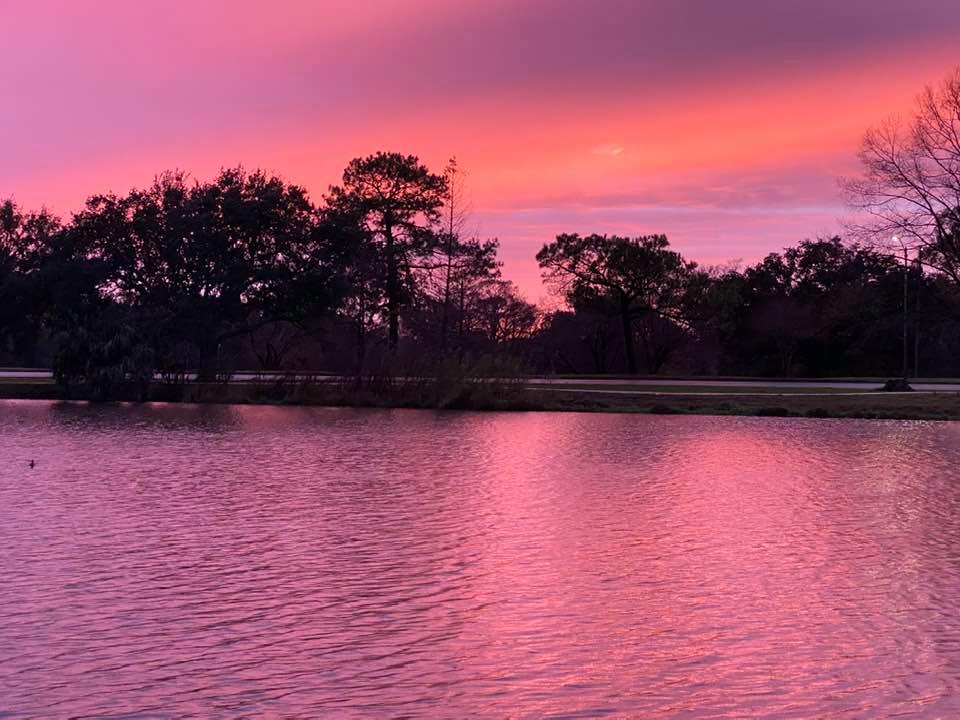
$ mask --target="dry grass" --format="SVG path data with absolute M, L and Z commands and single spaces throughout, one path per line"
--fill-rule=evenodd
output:
M 424 373 L 373 373 L 358 382 L 305 378 L 279 382 L 154 384 L 149 391 L 151 401 L 240 404 L 283 404 L 370 407 L 394 407 L 507 411 L 511 410 L 540 411 L 781 416 L 937 420 L 960 420 L 960 392 L 892 394 L 873 391 L 852 395 L 847 391 L 822 390 L 783 395 L 783 388 L 767 388 L 767 393 L 724 395 L 718 387 L 714 395 L 700 387 L 681 386 L 658 387 L 651 392 L 680 392 L 685 389 L 699 394 L 644 395 L 596 392 L 580 393 L 553 385 L 549 390 L 528 387 L 519 375 L 508 375 L 509 370 L 491 361 L 485 366 L 441 368 L 432 375 Z M 63 389 L 48 380 L 4 379 L 0 384 L 0 399 L 65 399 Z M 85 388 L 73 388 L 71 399 L 87 399 Z M 117 400 L 135 400 L 135 388 L 129 388 L 129 393 L 121 392 Z
M 597 393 L 583 394 L 573 392 L 529 390 L 543 408 L 570 411 L 681 414 L 830 417 L 835 418 L 906 419 L 931 420 L 960 420 L 960 393 L 914 393 L 894 394 L 874 392 L 855 395 L 845 394 L 820 394 L 773 395 L 766 397 L 762 394 L 729 396 L 687 395 L 653 396 Z

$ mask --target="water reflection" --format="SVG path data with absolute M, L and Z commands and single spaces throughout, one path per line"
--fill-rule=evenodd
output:
M 136 714 L 159 716 L 526 716 L 763 717 L 862 716 L 950 717 L 960 712 L 956 686 L 960 675 L 960 514 L 960 426 L 954 424 L 554 414 L 438 414 L 423 412 L 157 405 L 92 408 L 68 404 L 0 403 L 1 648 L 0 709 L 20 718 Z

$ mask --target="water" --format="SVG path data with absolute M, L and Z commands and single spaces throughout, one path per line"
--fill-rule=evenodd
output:
M 0 718 L 125 717 L 594 717 L 603 715 L 660 718 L 957 717 L 960 702 L 960 424 L 566 414 L 436 414 L 431 412 L 168 406 L 114 407 L 6 402 L 0 413 Z

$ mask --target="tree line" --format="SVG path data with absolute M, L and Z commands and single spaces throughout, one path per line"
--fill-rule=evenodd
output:
M 63 386 L 85 384 L 106 398 L 117 385 L 196 376 L 203 381 L 223 379 L 236 369 L 324 370 L 353 375 L 415 367 L 427 372 L 443 363 L 469 364 L 486 355 L 510 359 L 519 371 L 573 373 L 674 373 L 783 376 L 894 375 L 901 371 L 905 331 L 913 374 L 957 375 L 960 326 L 960 70 L 938 87 L 926 90 L 912 119 L 868 132 L 861 150 L 863 176 L 843 182 L 848 201 L 866 219 L 850 228 L 850 237 L 806 240 L 745 267 L 705 268 L 681 256 L 662 234 L 632 236 L 562 234 L 542 246 L 535 259 L 563 307 L 551 311 L 529 303 L 502 274 L 498 242 L 471 234 L 463 172 L 455 160 L 436 173 L 414 156 L 383 152 L 355 159 L 317 205 L 303 189 L 267 172 L 226 169 L 211 181 L 193 181 L 181 172 L 164 172 L 148 188 L 91 196 L 66 222 L 44 210 L 29 212 L 11 200 L 0 203 L 0 365 L 50 366 Z
M 352 161 L 318 207 L 302 188 L 264 172 L 225 168 L 213 181 L 191 181 L 183 172 L 164 172 L 148 188 L 93 196 L 66 222 L 44 210 L 29 213 L 11 200 L 0 203 L 0 364 L 52 367 L 61 385 L 91 385 L 104 397 L 118 384 L 197 376 L 203 382 L 225 377 L 238 367 L 269 370 L 332 370 L 358 374 L 413 358 L 439 359 L 494 352 L 532 331 L 540 315 L 502 276 L 497 241 L 468 237 L 463 233 L 462 179 L 455 160 L 441 173 L 432 172 L 414 156 L 382 152 Z

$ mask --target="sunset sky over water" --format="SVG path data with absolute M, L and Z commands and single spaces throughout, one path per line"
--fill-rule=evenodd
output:
M 478 234 L 500 237 L 507 273 L 533 301 L 545 296 L 533 255 L 558 232 L 665 233 L 684 254 L 702 263 L 751 261 L 806 237 L 835 232 L 843 209 L 836 191 L 836 176 L 856 172 L 858 140 L 867 127 L 909 107 L 925 83 L 940 81 L 960 60 L 960 1 L 918 0 L 897 3 L 872 0 L 684 0 L 656 2 L 640 0 L 505 0 L 320 2 L 310 0 L 179 2 L 99 0 L 91 3 L 1 0 L 0 63 L 4 69 L 0 196 L 67 215 L 90 193 L 145 185 L 161 170 L 180 167 L 205 180 L 223 166 L 264 167 L 308 188 L 317 202 L 351 158 L 383 149 L 417 154 L 438 171 L 453 154 L 467 171 Z

